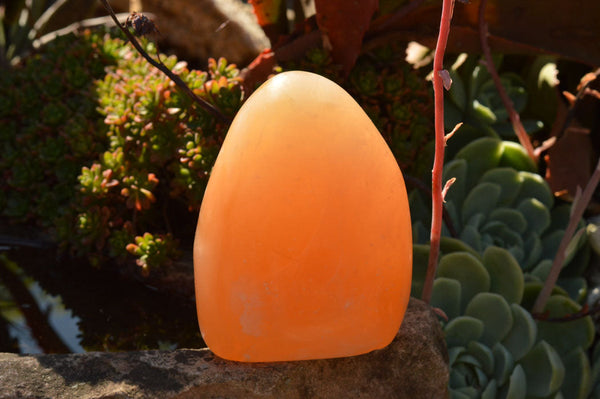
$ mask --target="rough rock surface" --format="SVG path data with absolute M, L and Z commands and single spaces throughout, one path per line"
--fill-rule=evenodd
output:
M 154 351 L 57 355 L 32 355 L 0 354 L 0 398 L 61 398 L 65 399 L 152 398 L 332 398 L 407 398 L 414 399 L 447 397 L 448 371 L 446 346 L 438 320 L 429 307 L 419 300 L 411 299 L 402 327 L 393 342 L 386 348 L 363 355 L 346 358 L 291 362 L 246 364 L 227 361 L 216 357 L 207 349 L 197 350 L 185 349 L 170 351 Z
M 155 23 L 169 47 L 175 49 L 180 59 L 204 61 L 209 57 L 217 58 L 224 57 L 230 62 L 237 63 L 241 68 L 249 62 L 261 51 L 270 46 L 266 36 L 258 24 L 250 6 L 238 0 L 142 0 L 143 12 L 152 14 Z M 111 0 L 110 4 L 116 11 L 128 12 L 129 0 Z

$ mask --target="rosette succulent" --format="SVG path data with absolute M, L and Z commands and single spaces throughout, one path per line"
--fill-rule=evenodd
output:
M 534 167 L 520 145 L 491 138 L 481 138 L 464 147 L 444 168 L 444 180 L 456 178 L 446 197 L 445 207 L 447 215 L 443 230 L 444 236 L 453 236 L 470 246 L 476 253 L 483 253 L 489 246 L 499 246 L 511 253 L 526 274 L 528 280 L 540 282 L 546 279 L 569 218 L 570 204 L 557 204 L 547 183 L 537 173 L 533 173 Z M 583 228 L 572 242 L 559 284 L 569 291 L 572 297 L 581 303 L 586 295 L 586 282 L 581 276 L 589 262 L 590 251 Z M 430 213 L 418 192 L 414 191 L 410 195 L 415 239 L 419 244 L 427 242 Z
M 508 117 L 508 113 L 499 95 L 496 87 L 487 68 L 478 56 L 461 54 L 449 71 L 452 81 L 452 86 L 447 96 L 445 96 L 444 110 L 446 130 L 451 130 L 459 121 L 465 124 L 461 129 L 461 133 L 448 142 L 447 156 L 451 158 L 465 145 L 474 139 L 486 136 L 514 140 L 516 136 Z M 523 67 L 525 79 L 513 72 L 502 72 L 501 67 L 504 57 L 499 55 L 494 58 L 496 69 L 500 70 L 500 80 L 515 110 L 521 117 L 521 121 L 526 131 L 531 134 L 553 123 L 557 105 L 556 80 L 556 65 L 551 57 L 538 57 Z
M 434 283 L 431 304 L 444 312 L 448 318 L 443 324 L 449 354 L 451 398 L 587 398 L 595 382 L 587 352 L 593 341 L 595 334 L 593 322 L 589 316 L 569 320 L 569 316 L 580 311 L 581 307 L 560 289 L 556 289 L 545 307 L 545 319 L 535 320 L 529 311 L 540 287 L 527 282 L 518 263 L 507 249 L 490 246 L 480 255 L 459 241 L 445 238 L 442 247 L 443 252 Z M 429 249 L 424 245 L 415 245 L 413 294 L 419 296 Z

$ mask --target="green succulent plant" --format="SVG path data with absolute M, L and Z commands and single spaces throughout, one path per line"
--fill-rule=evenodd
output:
M 570 204 L 557 204 L 548 185 L 542 177 L 533 172 L 534 166 L 520 145 L 492 138 L 481 138 L 469 144 L 456 154 L 455 159 L 445 164 L 444 179 L 457 178 L 447 194 L 445 206 L 447 217 L 442 234 L 446 236 L 453 236 L 471 247 L 478 253 L 483 253 L 489 246 L 499 246 L 510 252 L 526 274 L 528 281 L 539 284 L 546 279 L 569 219 Z M 579 302 L 585 300 L 587 285 L 582 275 L 589 262 L 590 251 L 586 232 L 583 228 L 572 242 L 559 283 Z M 430 212 L 418 192 L 414 191 L 410 194 L 411 212 L 413 219 L 415 242 L 426 243 L 428 239 L 427 230 L 430 224 Z
M 18 222 L 36 222 L 44 227 L 51 227 L 76 195 L 75 186 L 81 166 L 87 164 L 100 152 L 106 148 L 107 141 L 101 116 L 96 112 L 97 102 L 94 87 L 94 81 L 103 77 L 105 66 L 115 64 L 122 42 L 109 36 L 105 30 L 92 31 L 88 30 L 60 37 L 2 73 L 0 79 L 0 169 L 4 177 L 0 181 L 0 207 L 2 215 Z M 87 79 L 81 79 L 82 73 Z
M 582 307 L 567 296 L 563 290 L 556 289 L 545 307 L 546 319 L 535 320 L 529 311 L 540 287 L 528 285 L 521 268 L 510 252 L 500 247 L 490 246 L 480 255 L 460 241 L 445 238 L 432 294 L 431 305 L 442 310 L 448 319 L 442 322 L 449 354 L 450 376 L 449 387 L 452 398 L 580 398 L 586 398 L 597 378 L 593 373 L 587 353 L 594 339 L 595 329 L 590 316 L 564 321 L 559 320 L 578 312 Z M 411 296 L 420 295 L 429 249 L 427 245 L 414 245 L 414 275 Z
M 110 258 L 123 261 L 135 256 L 143 272 L 168 263 L 177 255 L 177 238 L 189 243 L 193 237 L 194 219 L 189 213 L 198 210 L 209 174 L 228 126 L 196 105 L 167 78 L 149 64 L 121 38 L 121 33 L 101 29 L 82 31 L 57 38 L 0 76 L 0 169 L 4 177 L 0 181 L 0 208 L 3 216 L 14 222 L 37 223 L 53 235 L 64 249 L 97 265 Z M 214 104 L 226 116 L 234 115 L 243 99 L 237 68 L 223 59 L 209 61 L 207 72 L 190 69 L 174 57 L 160 56 L 165 65 L 182 78 L 197 95 Z M 157 53 L 152 43 L 144 41 L 143 45 L 150 54 Z
M 512 125 L 509 120 L 507 111 L 503 104 L 489 72 L 478 56 L 462 54 L 449 71 L 453 83 L 444 103 L 445 127 L 449 131 L 459 122 L 464 123 L 461 133 L 448 142 L 447 156 L 450 160 L 468 142 L 481 137 L 491 137 L 512 140 L 516 139 Z M 555 92 L 556 72 L 554 61 L 551 57 L 538 57 L 526 67 L 525 79 L 513 72 L 500 73 L 500 80 L 516 112 L 521 115 L 521 121 L 526 131 L 530 134 L 542 129 L 545 125 L 550 126 L 553 121 L 557 104 L 557 97 Z M 499 55 L 494 58 L 496 69 L 500 68 L 504 57 Z
M 128 46 L 124 46 L 115 68 L 108 68 L 106 76 L 97 83 L 98 107 L 107 128 L 106 137 L 108 145 L 89 165 L 81 168 L 79 178 L 79 195 L 64 219 L 61 238 L 75 253 L 100 260 L 109 256 L 117 259 L 126 259 L 128 254 L 134 256 L 143 273 L 168 265 L 178 256 L 178 241 L 174 236 L 190 243 L 195 224 L 189 212 L 197 212 L 213 164 L 228 126 L 195 104 L 166 77 Z M 227 116 L 233 115 L 241 105 L 242 95 L 237 68 L 223 59 L 209 61 L 207 72 L 191 70 L 174 56 L 164 56 L 160 58 L 169 69 L 180 76 L 197 95 L 212 103 Z M 73 220 L 94 220 L 96 235 L 86 234 Z M 109 210 L 104 218 L 89 218 L 88 213 L 95 207 Z M 152 43 L 144 42 L 149 54 L 156 53 Z

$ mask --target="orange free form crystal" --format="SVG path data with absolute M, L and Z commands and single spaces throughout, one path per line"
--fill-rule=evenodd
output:
M 215 354 L 226 359 L 251 362 L 330 358 L 362 354 L 389 345 L 400 327 L 409 299 L 412 268 L 411 224 L 407 196 L 401 171 L 382 137 L 359 105 L 340 87 L 326 78 L 307 72 L 291 71 L 272 77 L 248 99 L 235 118 L 219 154 L 203 199 L 195 238 L 194 255 L 196 299 L 200 328 L 205 341 Z

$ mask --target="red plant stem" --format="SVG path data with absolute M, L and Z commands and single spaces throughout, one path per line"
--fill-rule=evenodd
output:
M 502 85 L 500 78 L 494 66 L 490 48 L 487 42 L 487 38 L 489 34 L 487 24 L 485 21 L 485 9 L 487 0 L 481 0 L 479 8 L 479 26 L 480 40 L 486 66 L 491 76 L 502 101 L 508 113 L 511 123 L 520 143 L 525 149 L 532 160 L 537 164 L 537 157 L 530 139 L 521 122 L 519 114 L 515 110 L 513 104 Z
M 444 86 L 441 74 L 443 67 L 443 60 L 449 33 L 454 4 L 454 0 L 443 0 L 442 11 L 440 21 L 440 28 L 434 57 L 433 74 L 435 117 L 435 153 L 432 174 L 432 218 L 430 238 L 430 251 L 427 271 L 422 293 L 422 300 L 429 304 L 431 298 L 433 283 L 437 267 L 440 248 L 440 240 L 442 225 L 443 206 L 442 181 L 445 142 L 444 119 Z
M 543 287 L 538 296 L 532 310 L 531 314 L 541 314 L 548 300 L 555 285 L 564 263 L 567 248 L 575 233 L 579 222 L 583 216 L 584 212 L 588 205 L 597 186 L 600 181 L 600 159 L 583 192 L 576 200 L 573 206 L 569 222 L 561 241 L 556 255 L 553 261 L 552 267 Z

